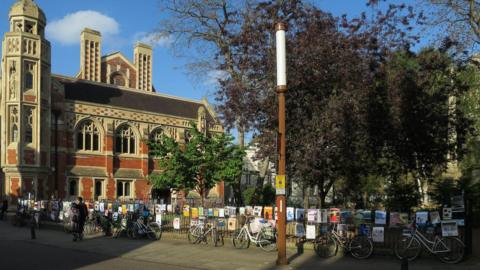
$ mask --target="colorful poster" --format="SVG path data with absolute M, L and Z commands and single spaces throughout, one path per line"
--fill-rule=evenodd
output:
M 128 211 L 130 212 L 134 212 L 134 204 L 129 204 L 129 208 Z
M 173 228 L 177 230 L 180 230 L 180 218 L 176 217 L 178 218 L 174 218 L 173 223 Z
M 199 215 L 198 212 L 198 208 L 192 208 L 191 211 L 191 215 L 193 219 L 198 219 Z
M 156 222 L 161 228 L 162 222 L 162 218 L 161 214 L 156 214 L 155 217 Z
M 307 214 L 307 221 L 310 222 L 315 222 L 317 221 L 317 217 L 318 211 L 317 209 L 308 209 Z M 308 226 L 307 228 L 307 236 L 308 234 Z
M 120 206 L 119 205 L 117 211 L 120 215 L 122 212 L 122 207 Z
M 228 216 L 232 217 L 235 216 L 236 216 L 236 207 L 229 206 L 227 207 L 228 211 Z
M 390 212 L 390 219 L 389 223 L 390 227 L 397 227 L 401 225 L 400 214 L 399 212 Z
M 173 208 L 171 204 L 167 204 L 167 212 L 171 213 L 172 211 L 173 213 Z
M 320 216 L 319 214 L 320 219 L 319 222 L 324 224 L 328 223 L 328 209 L 320 209 Z
M 185 217 L 189 217 L 190 215 L 190 209 L 188 205 L 185 205 L 183 208 L 183 216 Z
M 441 220 L 440 217 L 440 215 L 438 211 L 433 211 L 431 212 L 430 213 L 430 220 L 432 224 L 439 224 Z
M 443 219 L 446 220 L 451 220 L 452 218 L 452 208 L 443 208 Z
M 213 208 L 209 208 L 207 211 L 207 216 L 209 217 L 213 217 L 214 215 L 214 209 Z
M 316 226 L 314 225 L 306 225 L 306 239 L 315 239 L 316 237 Z
M 330 208 L 329 211 L 329 222 L 332 223 L 338 223 L 340 220 L 340 209 L 336 208 Z
M 99 210 L 102 214 L 105 210 L 105 203 L 104 202 L 100 202 L 99 205 Z
M 218 208 L 214 208 L 213 211 L 213 216 L 215 217 L 219 217 L 219 209 Z
M 445 237 L 453 236 L 457 236 L 459 235 L 458 230 L 458 225 L 456 221 L 443 221 L 441 222 L 442 236 Z
M 114 212 L 112 215 L 112 219 L 115 223 L 118 219 L 119 212 L 118 214 L 118 212 Z
M 305 235 L 305 229 L 303 223 L 299 222 L 298 222 L 296 223 L 295 224 L 295 236 L 298 237 L 304 237 Z
M 203 217 L 204 215 L 204 208 L 203 207 L 199 207 L 198 210 L 198 215 L 199 217 Z
M 94 206 L 94 210 L 97 211 L 99 211 L 99 202 L 95 202 Z
M 451 199 L 452 212 L 454 213 L 465 212 L 464 199 L 462 195 L 458 195 L 456 196 L 452 196 Z
M 272 220 L 273 218 L 273 207 L 265 207 L 264 210 L 264 218 L 267 220 Z
M 298 221 L 302 221 L 304 220 L 305 210 L 301 208 L 296 208 L 295 211 L 295 220 Z
M 286 218 L 287 222 L 289 221 L 293 221 L 294 219 L 294 214 L 295 210 L 294 212 L 295 209 L 292 207 L 287 207 L 286 210 Z
M 112 203 L 108 203 L 107 206 L 107 210 L 108 210 L 111 211 L 109 210 L 114 211 L 113 206 L 113 204 Z
M 125 204 L 123 204 L 122 207 L 122 214 L 125 215 L 127 214 L 127 208 Z
M 368 224 L 371 223 L 372 219 L 372 211 L 368 210 L 364 210 L 362 211 L 361 211 L 363 222 L 364 223 Z
M 165 204 L 160 204 L 160 211 L 161 211 L 163 212 L 167 210 L 167 205 Z
M 245 214 L 249 216 L 252 215 L 253 215 L 253 207 L 251 206 L 245 206 Z
M 371 231 L 370 226 L 369 226 L 366 224 L 360 224 L 359 230 L 359 234 L 362 235 L 364 235 L 368 237 L 371 237 Z
M 245 215 L 245 211 L 246 213 L 245 208 L 246 207 L 240 207 L 239 210 L 239 214 L 241 215 Z
M 373 242 L 380 242 L 380 243 L 384 242 L 384 227 L 373 227 L 372 232 L 372 238 Z
M 416 212 L 416 224 L 419 225 L 423 225 L 427 224 L 428 220 L 428 212 L 426 211 L 419 211 L 421 212 Z
M 254 216 L 259 217 L 263 216 L 262 215 L 262 211 L 263 207 L 261 206 L 255 206 L 253 210 L 253 212 Z
M 400 225 L 405 225 L 409 223 L 409 217 L 408 213 L 400 213 L 399 218 L 400 216 Z
M 386 224 L 386 220 L 387 214 L 385 211 L 377 210 L 375 212 L 375 224 L 381 225 L 385 225 Z
M 223 208 L 219 208 L 218 211 L 218 217 L 223 218 L 225 217 L 225 209 Z
M 229 217 L 227 221 L 228 225 L 227 227 L 228 231 L 235 231 L 237 227 L 237 221 L 236 217 Z
M 353 215 L 352 211 L 348 210 L 345 210 L 340 212 L 340 222 L 344 224 L 353 224 Z

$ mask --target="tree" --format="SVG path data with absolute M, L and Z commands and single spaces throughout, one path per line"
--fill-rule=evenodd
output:
M 231 181 L 241 173 L 242 169 L 244 152 L 243 149 L 232 144 L 233 138 L 224 134 L 214 135 L 208 135 L 200 131 L 192 123 L 192 127 L 186 133 L 187 138 L 185 144 L 180 144 L 173 139 L 165 135 L 162 136 L 160 142 L 149 142 L 150 155 L 159 159 L 159 166 L 162 170 L 162 172 L 151 177 L 151 181 L 154 188 L 167 188 L 183 189 L 188 193 L 189 190 L 196 190 L 199 194 L 201 198 L 201 204 L 203 205 L 210 189 L 211 189 L 218 183 L 222 181 Z

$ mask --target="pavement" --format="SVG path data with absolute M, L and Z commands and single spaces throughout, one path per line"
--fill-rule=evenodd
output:
M 306 250 L 301 254 L 297 254 L 297 249 L 288 249 L 287 252 L 290 262 L 288 266 L 280 267 L 275 266 L 276 252 L 265 252 L 258 247 L 252 246 L 248 249 L 237 250 L 227 241 L 223 247 L 215 247 L 203 244 L 193 245 L 182 239 L 169 239 L 168 233 L 164 233 L 164 237 L 158 241 L 144 240 L 135 240 L 124 238 L 113 239 L 108 237 L 93 237 L 80 242 L 73 242 L 71 236 L 60 231 L 50 230 L 36 230 L 36 239 L 30 239 L 30 229 L 14 227 L 6 222 L 0 222 L 0 269 L 118 269 L 225 269 L 233 270 L 252 269 L 268 270 L 273 269 L 332 269 L 389 270 L 400 269 L 400 262 L 391 256 L 375 255 L 366 260 L 356 260 L 347 255 L 326 259 L 319 258 L 310 250 Z M 418 270 L 455 270 L 459 269 L 474 270 L 480 270 L 480 258 L 473 258 L 456 265 L 446 265 L 431 257 L 423 257 L 410 264 L 409 269 Z

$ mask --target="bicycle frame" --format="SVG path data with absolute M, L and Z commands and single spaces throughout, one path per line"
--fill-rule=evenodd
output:
M 434 254 L 442 252 L 446 252 L 450 251 L 448 247 L 445 245 L 440 237 L 436 235 L 434 239 L 434 241 L 432 241 L 428 239 L 420 232 L 416 229 L 415 230 L 412 236 L 412 240 L 414 238 L 420 242 L 430 253 Z M 434 250 L 436 249 L 434 248 L 438 246 L 438 243 L 441 243 L 443 245 L 440 247 L 444 248 L 441 250 Z M 411 243 L 410 241 L 409 246 Z
M 242 235 L 242 233 L 246 233 L 247 236 L 251 242 L 255 244 L 259 244 L 259 242 L 260 242 L 258 238 L 259 238 L 261 230 L 253 235 L 250 232 L 249 227 L 248 229 L 248 224 L 245 224 L 242 228 L 239 234 L 240 235 Z

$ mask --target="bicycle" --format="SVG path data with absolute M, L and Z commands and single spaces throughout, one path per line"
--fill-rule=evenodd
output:
M 134 222 L 133 221 L 133 225 L 127 232 L 127 234 L 132 238 L 139 238 L 142 236 L 146 236 L 151 239 L 154 240 L 159 240 L 161 237 L 162 232 L 160 227 L 157 223 L 151 222 L 147 223 L 144 218 L 145 217 L 141 216 Z
M 332 229 L 327 233 L 316 238 L 314 242 L 314 249 L 317 255 L 324 258 L 331 257 L 336 255 L 339 247 L 350 253 L 354 258 L 359 259 L 365 259 L 370 257 L 373 252 L 373 244 L 370 238 L 365 235 L 356 235 L 352 237 L 349 235 L 345 236 L 340 234 L 338 231 L 338 225 L 334 225 Z
M 404 234 L 400 241 L 395 244 L 394 251 L 396 257 L 401 260 L 406 259 L 409 261 L 414 261 L 420 254 L 423 248 L 425 249 L 430 253 L 437 256 L 442 262 L 453 264 L 460 262 L 463 258 L 465 250 L 464 251 L 465 244 L 457 237 L 442 237 L 435 235 L 434 241 L 430 240 L 413 225 L 413 233 Z
M 247 217 L 245 223 L 241 229 L 236 231 L 232 240 L 234 247 L 238 249 L 247 248 L 249 247 L 251 242 L 261 247 L 263 250 L 268 252 L 276 249 L 276 232 L 271 226 L 267 226 L 263 225 L 257 232 L 252 232 L 250 224 L 250 220 L 254 219 L 256 217 Z
M 208 244 L 208 239 L 210 236 L 215 247 L 222 246 L 224 245 L 224 241 L 223 234 L 218 231 L 215 225 L 210 223 L 206 223 L 206 224 L 202 222 L 197 224 L 190 227 L 188 235 L 188 239 L 191 244 L 197 244 L 201 242 Z

